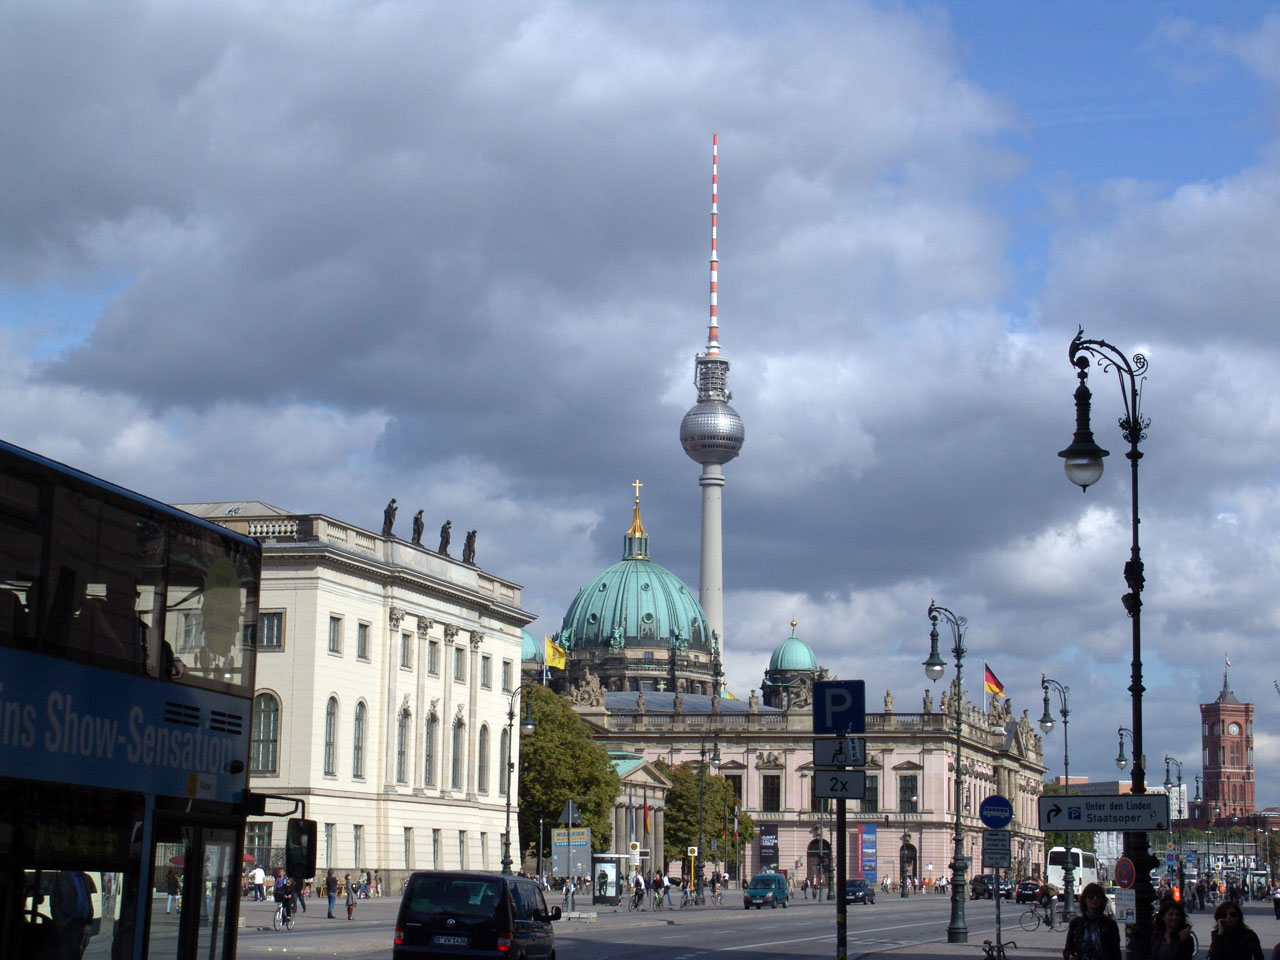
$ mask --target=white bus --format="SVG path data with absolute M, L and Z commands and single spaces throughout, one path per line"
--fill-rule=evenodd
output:
M 1071 852 L 1073 871 L 1073 891 L 1076 896 L 1088 883 L 1097 882 L 1098 878 L 1097 861 L 1094 853 L 1082 851 L 1079 847 L 1072 847 Z M 1045 876 L 1046 882 L 1060 893 L 1064 891 L 1064 874 L 1068 861 L 1068 855 L 1065 847 L 1055 846 L 1047 853 Z

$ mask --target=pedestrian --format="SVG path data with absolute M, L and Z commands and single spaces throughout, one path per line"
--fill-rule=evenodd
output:
M 338 882 L 333 870 L 329 868 L 325 880 L 325 890 L 327 898 L 328 911 L 327 918 L 331 919 L 335 918 L 334 912 L 336 904 L 336 900 L 338 887 Z
M 1278 880 L 1272 885 L 1271 896 L 1276 920 L 1280 920 L 1280 880 Z
M 1202 912 L 1205 910 L 1208 887 L 1206 882 L 1202 877 L 1197 879 L 1195 887 L 1195 893 L 1197 904 L 1197 909 Z
M 1117 922 L 1106 913 L 1107 898 L 1100 884 L 1093 882 L 1085 886 L 1079 898 L 1080 914 L 1070 920 L 1063 950 L 1063 960 L 1121 960 L 1120 936 Z
M 294 897 L 295 915 L 298 911 L 299 907 L 304 914 L 307 910 L 304 896 L 308 882 L 297 880 L 294 884 Z
M 1209 960 L 1263 960 L 1262 948 L 1257 934 L 1244 923 L 1240 906 L 1232 900 L 1226 900 L 1219 904 L 1214 913 L 1215 924 L 1211 933 L 1211 940 L 1208 956 Z
M 345 900 L 348 921 L 354 919 L 353 915 L 357 904 L 357 894 L 350 873 L 344 875 L 345 895 Z
M 261 865 L 256 865 L 251 874 L 251 880 L 254 892 L 254 900 L 258 902 L 266 901 L 265 890 L 266 874 Z
M 170 913 L 172 909 L 175 899 L 179 899 L 181 890 L 179 881 L 176 873 L 171 866 L 167 871 L 165 877 L 165 886 L 167 898 L 166 905 L 166 913 Z
M 1187 919 L 1185 909 L 1180 901 L 1167 899 L 1162 902 L 1154 924 L 1151 954 L 1151 960 L 1191 960 L 1194 954 L 1195 946 L 1191 938 L 1191 927 Z

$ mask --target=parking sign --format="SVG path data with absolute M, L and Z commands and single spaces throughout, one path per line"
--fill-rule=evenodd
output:
M 834 736 L 865 733 L 865 682 L 861 680 L 844 681 L 816 681 L 813 686 L 813 731 L 816 736 Z

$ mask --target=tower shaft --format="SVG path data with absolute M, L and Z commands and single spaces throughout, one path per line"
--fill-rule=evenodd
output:
M 722 663 L 724 658 L 723 641 L 724 633 L 723 610 L 722 519 L 722 490 L 725 481 L 721 464 L 707 463 L 703 467 L 699 482 L 701 489 L 701 538 L 699 600 L 707 619 L 708 627 L 720 641 Z

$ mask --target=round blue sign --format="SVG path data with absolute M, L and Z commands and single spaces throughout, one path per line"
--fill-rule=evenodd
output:
M 1009 800 L 999 795 L 992 795 L 984 799 L 980 805 L 979 812 L 982 823 L 989 829 L 1002 829 L 1010 823 L 1013 817 L 1013 809 Z

